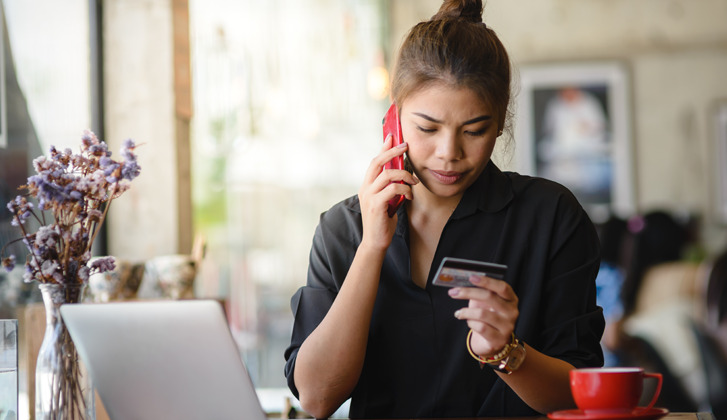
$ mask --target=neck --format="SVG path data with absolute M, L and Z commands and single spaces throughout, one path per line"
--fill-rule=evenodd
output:
M 446 221 L 453 212 L 462 198 L 463 194 L 450 197 L 441 197 L 435 195 L 423 185 L 420 183 L 413 186 L 413 200 L 407 201 L 407 212 L 412 216 L 423 216 L 427 219 L 438 218 L 442 217 Z

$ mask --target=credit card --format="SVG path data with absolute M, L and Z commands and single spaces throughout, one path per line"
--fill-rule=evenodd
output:
M 469 280 L 469 277 L 473 275 L 490 277 L 495 279 L 504 280 L 507 269 L 506 265 L 463 259 L 449 257 L 445 257 L 442 261 L 434 277 L 433 284 L 448 287 L 475 287 Z

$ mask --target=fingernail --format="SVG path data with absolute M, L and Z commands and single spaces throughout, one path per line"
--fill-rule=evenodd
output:
M 457 288 L 453 288 L 449 290 L 448 293 L 451 296 L 458 296 L 460 294 L 460 290 Z
M 401 143 L 395 147 L 399 148 L 403 148 L 407 147 L 407 143 L 405 142 L 403 142 Z
M 478 284 L 482 281 L 481 277 L 473 275 L 469 277 L 469 281 L 474 284 Z
M 459 319 L 461 314 L 461 309 L 460 309 L 456 311 L 455 312 L 454 314 L 455 318 Z

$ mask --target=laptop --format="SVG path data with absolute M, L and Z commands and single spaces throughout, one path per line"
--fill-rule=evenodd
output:
M 187 420 L 227 420 L 236 419 L 263 420 L 267 418 L 230 332 L 221 304 L 211 300 L 185 300 L 181 301 L 149 301 L 62 305 L 60 312 L 81 357 L 88 369 L 96 389 L 111 420 L 155 420 L 164 419 Z

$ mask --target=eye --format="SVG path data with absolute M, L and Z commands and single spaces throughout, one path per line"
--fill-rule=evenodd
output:
M 436 129 L 431 129 L 423 127 L 417 125 L 417 129 L 422 132 L 427 133 L 432 133 L 436 131 Z
M 479 137 L 485 134 L 487 131 L 489 127 L 488 127 L 475 131 L 465 131 L 465 135 L 466 134 L 473 137 Z

